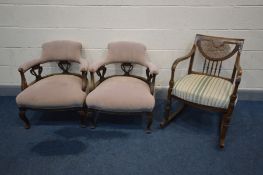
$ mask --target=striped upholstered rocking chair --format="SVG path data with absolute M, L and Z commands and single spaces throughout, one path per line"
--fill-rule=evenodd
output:
M 221 121 L 220 140 L 220 147 L 223 148 L 225 144 L 226 133 L 231 119 L 231 115 L 234 109 L 237 98 L 237 91 L 241 80 L 242 70 L 240 66 L 240 57 L 242 48 L 244 41 L 243 39 L 238 39 L 217 37 L 201 35 L 197 34 L 196 37 L 195 42 L 190 53 L 183 57 L 176 60 L 173 64 L 171 70 L 171 79 L 170 79 L 166 106 L 164 119 L 160 125 L 162 129 L 175 118 L 175 116 L 181 112 L 185 105 L 187 105 L 211 111 L 222 112 L 223 114 Z M 190 58 L 189 66 L 187 75 L 175 81 L 174 80 L 175 69 L 179 63 Z M 221 69 L 226 60 L 231 60 L 231 57 L 234 62 L 232 74 L 227 77 L 226 75 L 221 75 L 222 73 Z M 178 108 L 176 112 L 171 113 L 171 104 L 173 98 L 182 102 L 182 106 Z M 197 71 L 193 69 L 193 64 L 197 57 L 201 58 L 203 61 L 201 68 L 197 69 Z

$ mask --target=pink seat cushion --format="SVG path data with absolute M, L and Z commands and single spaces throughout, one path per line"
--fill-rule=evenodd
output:
M 118 76 L 107 79 L 104 81 L 90 93 L 88 95 L 86 99 L 86 103 L 87 107 L 99 110 L 108 111 L 126 112 L 130 111 L 135 112 L 148 112 L 152 111 L 155 103 L 155 100 L 153 96 L 150 92 L 150 88 L 149 88 L 148 84 L 143 81 L 132 77 Z
M 46 109 L 67 108 L 82 107 L 85 100 L 86 94 L 81 88 L 82 82 L 81 78 L 73 75 L 56 75 L 54 76 L 48 77 L 37 82 L 31 86 L 27 88 L 18 95 L 16 99 L 17 105 L 20 107 L 35 108 Z

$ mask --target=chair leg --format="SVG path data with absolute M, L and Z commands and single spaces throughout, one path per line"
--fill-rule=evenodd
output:
M 25 129 L 29 129 L 30 127 L 30 123 L 28 119 L 27 119 L 25 114 L 26 112 L 26 110 L 25 109 L 21 109 L 20 107 L 19 111 L 19 115 L 20 119 L 24 122 L 24 127 Z
M 80 116 L 80 127 L 82 128 L 86 128 L 86 123 L 85 125 L 86 121 L 86 114 L 85 110 L 80 110 L 82 111 L 78 111 Z
M 90 117 L 91 121 L 90 129 L 91 127 L 91 129 L 95 129 L 96 127 L 96 117 L 93 116 L 89 114 L 89 112 L 86 114 L 93 117 Z M 91 113 L 91 114 L 95 114 L 93 113 L 95 112 Z
M 153 119 L 153 113 L 151 112 L 147 112 L 147 120 L 148 120 L 146 129 L 146 133 L 149 134 L 151 133 L 151 127 Z
M 221 120 L 220 135 L 220 148 L 224 148 L 225 144 L 225 139 L 229 125 L 232 117 L 231 116 L 232 112 L 233 111 L 229 112 L 224 113 L 224 114 Z
M 174 120 L 177 115 L 184 109 L 185 105 L 183 102 L 180 107 L 178 107 L 176 111 L 173 113 L 169 112 L 171 111 L 171 100 L 169 100 L 166 105 L 164 118 L 162 122 L 160 123 L 160 127 L 163 128 L 165 128 L 170 122 Z

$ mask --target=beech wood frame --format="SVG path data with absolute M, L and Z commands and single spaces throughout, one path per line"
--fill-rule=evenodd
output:
M 242 69 L 240 65 L 240 57 L 244 41 L 244 39 L 239 39 L 220 37 L 213 36 L 209 36 L 197 34 L 195 43 L 194 43 L 191 51 L 186 56 L 176 59 L 173 64 L 171 68 L 171 78 L 170 78 L 166 104 L 164 118 L 162 122 L 160 123 L 160 127 L 163 128 L 167 126 L 170 122 L 176 118 L 176 117 L 184 108 L 187 105 L 201 109 L 211 111 L 224 113 L 221 119 L 220 130 L 220 137 L 219 146 L 224 149 L 225 143 L 225 139 L 228 127 L 229 127 L 232 113 L 234 109 L 237 96 L 237 92 L 241 79 L 242 73 Z M 174 82 L 175 70 L 178 64 L 188 59 L 190 59 L 188 70 L 188 74 L 198 74 L 212 76 L 224 79 L 234 84 L 234 88 L 233 92 L 230 97 L 230 101 L 227 109 L 210 106 L 202 105 L 185 100 L 178 97 L 172 94 L 174 86 Z M 199 45 L 201 40 L 224 40 L 223 44 L 234 44 L 235 46 L 231 53 L 224 57 L 215 59 L 207 56 Z M 220 76 L 221 66 L 223 61 L 231 57 L 236 54 L 236 58 L 231 78 L 227 78 Z M 205 61 L 203 69 L 203 72 L 197 72 L 192 70 L 194 59 L 195 54 L 197 47 L 201 53 L 204 57 Z M 173 113 L 171 113 L 171 105 L 173 99 L 180 101 L 182 105 Z M 214 76 L 213 74 L 213 67 L 215 61 L 217 66 L 214 69 L 219 69 L 214 71 Z M 212 69 L 210 66 L 210 61 L 212 61 Z M 221 62 L 219 68 L 217 68 L 219 62 Z M 208 65 L 205 64 L 209 61 Z M 218 73 L 216 76 L 216 71 Z

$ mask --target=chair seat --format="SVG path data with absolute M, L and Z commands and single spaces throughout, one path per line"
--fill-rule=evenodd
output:
M 82 91 L 81 86 L 82 88 L 82 82 L 81 78 L 73 75 L 55 75 L 43 79 L 30 86 L 24 90 L 17 96 L 16 101 L 18 106 L 20 107 L 33 108 L 46 109 L 67 108 L 82 107 L 86 97 L 86 93 Z
M 89 94 L 86 99 L 86 103 L 88 108 L 92 108 L 94 109 L 106 111 L 127 112 L 131 111 L 134 112 L 149 112 L 153 109 L 155 102 L 154 98 L 150 91 L 149 85 L 143 81 L 136 78 L 123 76 L 116 76 L 105 80 L 91 92 Z
M 232 83 L 226 80 L 220 78 L 204 75 L 192 74 L 190 74 L 176 81 L 174 86 L 173 93 L 176 96 L 187 101 L 203 105 L 220 108 L 224 108 L 224 109 L 228 108 L 229 103 L 230 101 L 230 97 L 233 91 L 234 87 Z

